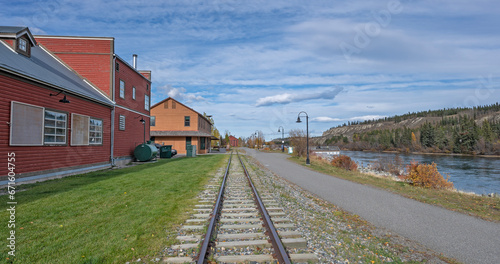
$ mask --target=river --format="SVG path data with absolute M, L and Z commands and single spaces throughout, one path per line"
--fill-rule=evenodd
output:
M 389 158 L 393 160 L 397 154 L 403 160 L 405 164 L 409 164 L 412 160 L 429 164 L 433 162 L 437 164 L 438 171 L 443 175 L 450 175 L 450 181 L 454 182 L 454 187 L 458 190 L 480 194 L 500 193 L 500 158 L 490 158 L 466 156 L 435 155 L 415 154 L 407 154 L 383 153 L 356 151 L 342 151 L 342 154 L 349 156 L 356 162 L 365 166 L 381 158 Z

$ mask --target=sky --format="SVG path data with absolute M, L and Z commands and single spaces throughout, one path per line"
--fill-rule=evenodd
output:
M 217 128 L 222 134 L 226 131 L 237 137 L 248 137 L 261 130 L 267 140 L 282 137 L 277 128 L 283 127 L 286 135 L 292 129 L 306 130 L 306 123 L 295 123 L 300 112 L 303 121 L 308 114 L 310 136 L 320 136 L 324 131 L 350 121 L 361 121 L 425 110 L 490 104 L 500 101 L 500 0 L 384 0 L 380 1 L 292 0 L 255 0 L 251 1 L 227 0 L 190 0 L 162 1 L 146 0 L 109 1 L 97 0 L 75 1 L 64 0 L 14 1 L 0 0 L 0 26 L 28 26 L 33 34 L 54 35 L 115 37 L 115 54 L 132 63 L 132 54 L 138 54 L 138 69 L 152 71 L 152 105 L 170 96 L 201 113 L 212 115 Z

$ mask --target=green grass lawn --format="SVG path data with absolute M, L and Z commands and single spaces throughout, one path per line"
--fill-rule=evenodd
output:
M 16 263 L 123 263 L 140 258 L 147 261 L 161 255 L 161 250 L 174 243 L 177 228 L 187 219 L 190 210 L 196 202 L 195 196 L 202 190 L 204 185 L 227 160 L 227 155 L 209 155 L 195 158 L 182 158 L 167 160 L 121 169 L 101 171 L 29 185 L 17 186 L 26 190 L 16 192 L 15 197 L 17 202 L 16 211 L 16 258 L 9 257 L 6 240 L 9 230 L 7 226 L 9 216 L 6 195 L 0 196 L 3 201 L 0 205 L 1 232 L 5 244 L 0 252 L 2 259 Z
M 400 182 L 389 179 L 376 177 L 354 171 L 348 171 L 334 167 L 326 162 L 312 158 L 310 168 L 319 172 L 363 184 L 369 185 L 390 191 L 400 195 L 426 203 L 435 205 L 481 218 L 489 221 L 500 222 L 500 198 L 485 197 L 460 193 L 453 191 L 416 187 L 404 182 Z M 304 165 L 304 158 L 291 157 L 289 159 L 299 164 Z

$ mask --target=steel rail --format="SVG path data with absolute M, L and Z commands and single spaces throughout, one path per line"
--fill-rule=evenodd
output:
M 218 197 L 211 215 L 210 214 L 211 219 L 201 248 L 198 257 L 197 264 L 202 264 L 207 263 L 207 259 L 210 253 L 211 249 L 214 244 L 212 238 L 216 230 L 216 227 L 220 217 L 220 213 L 222 208 L 222 204 L 224 197 L 224 192 L 225 190 L 227 177 L 229 173 L 229 170 L 233 153 L 231 153 L 222 183 L 219 192 Z
M 274 257 L 278 260 L 278 264 L 279 263 L 291 264 L 290 258 L 284 247 L 275 227 L 274 226 L 268 213 L 253 183 L 243 162 L 237 151 L 238 160 L 239 159 L 250 186 L 254 195 L 255 201 L 256 199 L 258 209 L 260 212 L 264 222 L 264 225 L 271 240 L 271 243 L 274 249 Z

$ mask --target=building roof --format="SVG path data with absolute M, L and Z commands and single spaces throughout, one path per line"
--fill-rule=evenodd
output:
M 204 137 L 212 137 L 212 135 L 208 133 L 206 133 L 199 131 L 150 131 L 150 135 L 153 136 L 181 136 L 185 137 L 185 136 Z
M 0 26 L 0 38 L 12 38 L 16 39 L 24 35 L 27 35 L 32 45 L 36 45 L 36 41 L 30 32 L 28 27 L 7 26 Z
M 141 72 L 149 72 L 150 75 L 151 73 L 151 71 L 147 70 L 140 70 L 136 69 L 125 60 L 117 55 L 115 53 L 114 56 L 127 66 L 134 71 L 144 79 L 148 81 L 150 83 L 152 83 L 152 80 L 145 77 Z
M 5 43 L 0 40 L 0 66 L 0 70 L 40 83 L 65 92 L 69 95 L 75 95 L 81 97 L 103 104 L 110 106 L 114 104 L 111 100 L 104 95 L 65 66 L 61 62 L 40 46 L 35 46 L 31 47 L 31 56 L 29 57 L 23 55 L 16 52 Z M 0 36 L 5 31 L 12 27 L 0 27 Z M 15 29 L 10 30 L 15 32 Z
M 210 120 L 206 117 L 198 112 L 182 103 L 181 103 L 173 98 L 171 97 L 169 97 L 155 104 L 151 107 L 151 109 L 154 108 L 168 100 L 172 100 L 176 102 L 176 103 L 181 105 L 187 108 L 196 113 L 203 118 L 208 122 L 211 124 L 212 124 Z

